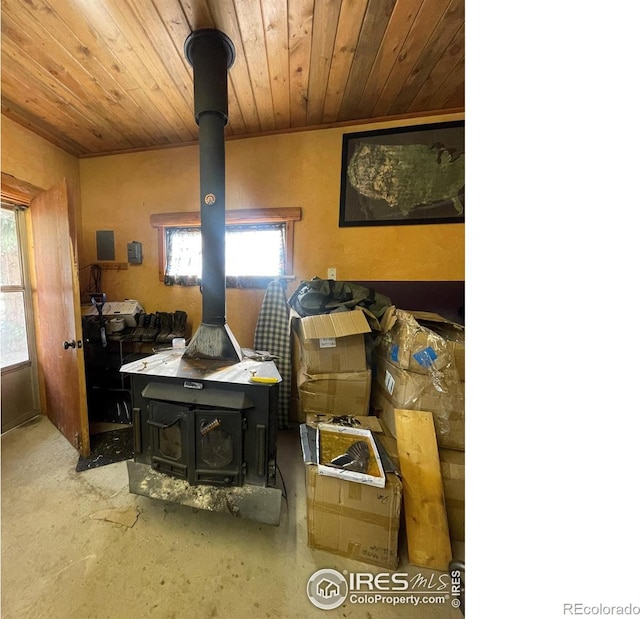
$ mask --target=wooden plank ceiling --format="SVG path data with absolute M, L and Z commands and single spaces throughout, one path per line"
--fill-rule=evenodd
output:
M 183 53 L 184 41 L 192 30 L 213 26 L 228 34 L 236 47 L 236 60 L 229 72 L 229 121 L 226 131 L 228 138 L 372 120 L 423 115 L 438 111 L 461 111 L 464 107 L 464 0 L 2 0 L 2 113 L 77 157 L 195 142 L 199 134 L 193 116 L 193 72 Z

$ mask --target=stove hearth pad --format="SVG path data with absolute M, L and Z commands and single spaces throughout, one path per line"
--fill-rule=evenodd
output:
M 144 464 L 129 460 L 127 464 L 129 481 L 129 491 L 134 494 L 204 510 L 230 514 L 234 516 L 270 525 L 278 526 L 280 522 L 282 498 L 282 491 L 277 488 L 255 486 L 248 484 L 238 487 L 193 486 L 184 480 L 180 480 L 159 472 Z

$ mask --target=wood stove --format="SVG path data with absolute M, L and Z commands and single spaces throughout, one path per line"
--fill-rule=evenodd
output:
M 214 511 L 220 511 L 270 524 L 279 524 L 282 494 L 277 485 L 277 413 L 280 376 L 273 361 L 261 362 L 246 358 L 236 364 L 219 366 L 212 362 L 185 358 L 182 351 L 168 350 L 123 366 L 120 371 L 130 376 L 134 433 L 134 459 L 128 462 L 129 490 L 140 495 Z M 254 382 L 256 377 L 277 382 Z
M 224 129 L 228 117 L 227 72 L 235 60 L 235 47 L 227 36 L 217 29 L 201 29 L 190 33 L 185 42 L 185 55 L 194 70 L 194 115 L 199 128 L 201 233 L 202 239 L 202 321 L 185 350 L 164 352 L 123 366 L 120 371 L 131 376 L 135 454 L 128 466 L 130 491 L 151 497 L 233 514 L 272 524 L 280 523 L 281 492 L 276 487 L 276 444 L 278 393 L 280 377 L 273 361 L 262 362 L 243 358 L 241 349 L 226 323 L 225 228 L 225 168 Z M 275 382 L 255 382 L 255 376 Z
M 273 362 L 259 362 L 247 359 L 236 364 L 218 369 L 208 362 L 195 363 L 183 357 L 181 352 L 170 351 L 124 365 L 121 370 L 131 376 L 134 435 L 134 461 L 148 465 L 156 471 L 186 481 L 191 485 L 238 486 L 245 484 L 276 487 L 276 456 L 278 383 L 252 383 L 253 375 L 280 379 Z

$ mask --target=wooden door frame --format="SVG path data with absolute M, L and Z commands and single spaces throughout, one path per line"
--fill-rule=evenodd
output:
M 35 197 L 47 190 L 17 178 L 2 171 L 1 176 L 1 192 L 3 197 L 18 204 L 29 206 Z M 79 419 L 81 434 L 79 438 L 79 445 L 74 445 L 82 457 L 88 457 L 90 452 L 90 442 L 88 413 L 85 420 Z M 44 377 L 44 373 L 40 367 L 40 362 L 36 358 L 41 414 L 46 414 L 49 418 Z M 36 351 L 38 347 L 39 331 L 38 325 L 43 324 L 38 319 L 38 299 L 34 295 L 33 306 L 36 341 Z M 76 231 L 75 212 L 75 205 L 70 203 L 71 210 L 74 214 L 74 221 L 68 221 L 71 234 L 75 235 Z M 80 311 L 75 317 L 76 331 L 81 337 L 82 329 Z M 30 255 L 30 268 L 32 281 L 37 283 L 34 272 L 35 262 Z M 71 253 L 74 264 L 76 257 L 74 239 L 69 239 Z M 72 274 L 73 279 L 79 291 L 79 274 L 76 269 Z M 33 231 L 28 220 L 27 225 L 27 235 L 33 243 Z M 84 382 L 84 357 L 81 358 L 82 368 L 81 378 Z M 67 200 L 72 201 L 71 193 L 67 187 Z M 85 391 L 85 410 L 86 408 L 86 389 Z M 79 297 L 76 302 L 80 303 Z
M 25 215 L 26 209 L 22 200 L 11 199 L 6 191 L 1 191 L 2 211 L 11 212 L 14 218 L 17 239 L 21 279 L 21 288 L 23 292 L 24 324 L 28 358 L 21 362 L 3 367 L 1 380 L 2 388 L 2 434 L 38 416 L 42 413 L 40 402 L 40 386 L 36 338 L 36 324 L 33 303 L 33 289 L 31 283 L 31 273 L 27 224 Z M 18 287 L 3 286 L 3 291 L 18 291 Z
M 1 172 L 1 188 L 2 196 L 11 201 L 21 205 L 28 206 L 33 198 L 45 189 L 20 180 L 9 174 Z
M 0 194 L 2 201 L 24 207 L 28 207 L 31 201 L 43 189 L 22 181 L 2 171 Z M 43 385 L 38 366 L 37 345 L 35 340 L 30 347 L 31 363 L 33 367 L 32 372 L 32 377 L 36 382 L 33 387 L 37 390 L 37 411 L 36 416 L 44 414 L 43 403 Z M 29 301 L 32 323 L 32 336 L 37 340 L 37 324 L 35 312 L 35 304 L 32 290 L 32 296 Z M 29 266 L 26 276 L 30 279 L 32 269 L 31 260 L 28 249 L 29 242 L 28 238 L 23 248 L 24 258 Z M 30 232 L 28 222 L 24 222 L 26 225 L 23 234 L 28 237 Z

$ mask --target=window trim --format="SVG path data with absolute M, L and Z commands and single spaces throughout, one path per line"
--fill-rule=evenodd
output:
M 284 207 L 282 208 L 239 209 L 225 211 L 225 225 L 232 225 L 275 223 L 281 223 L 285 225 L 285 274 L 281 277 L 293 277 L 293 272 L 294 222 L 301 220 L 301 207 Z M 201 220 L 200 211 L 190 211 L 188 212 L 180 212 L 153 214 L 150 217 L 151 226 L 158 230 L 158 272 L 159 280 L 163 283 L 166 264 L 166 228 L 185 227 L 201 227 Z
M 3 375 L 25 368 L 31 367 L 35 368 L 36 360 L 35 334 L 33 330 L 33 312 L 32 289 L 27 260 L 27 239 L 26 224 L 24 215 L 25 205 L 17 201 L 13 203 L 8 200 L 8 195 L 4 190 L 4 185 L 2 191 L 1 207 L 6 210 L 14 212 L 18 245 L 21 279 L 21 284 L 1 285 L 1 292 L 21 292 L 23 296 L 23 302 L 25 318 L 25 329 L 27 344 L 28 359 L 0 368 L 0 373 Z M 33 381 L 37 386 L 37 374 L 33 373 Z

